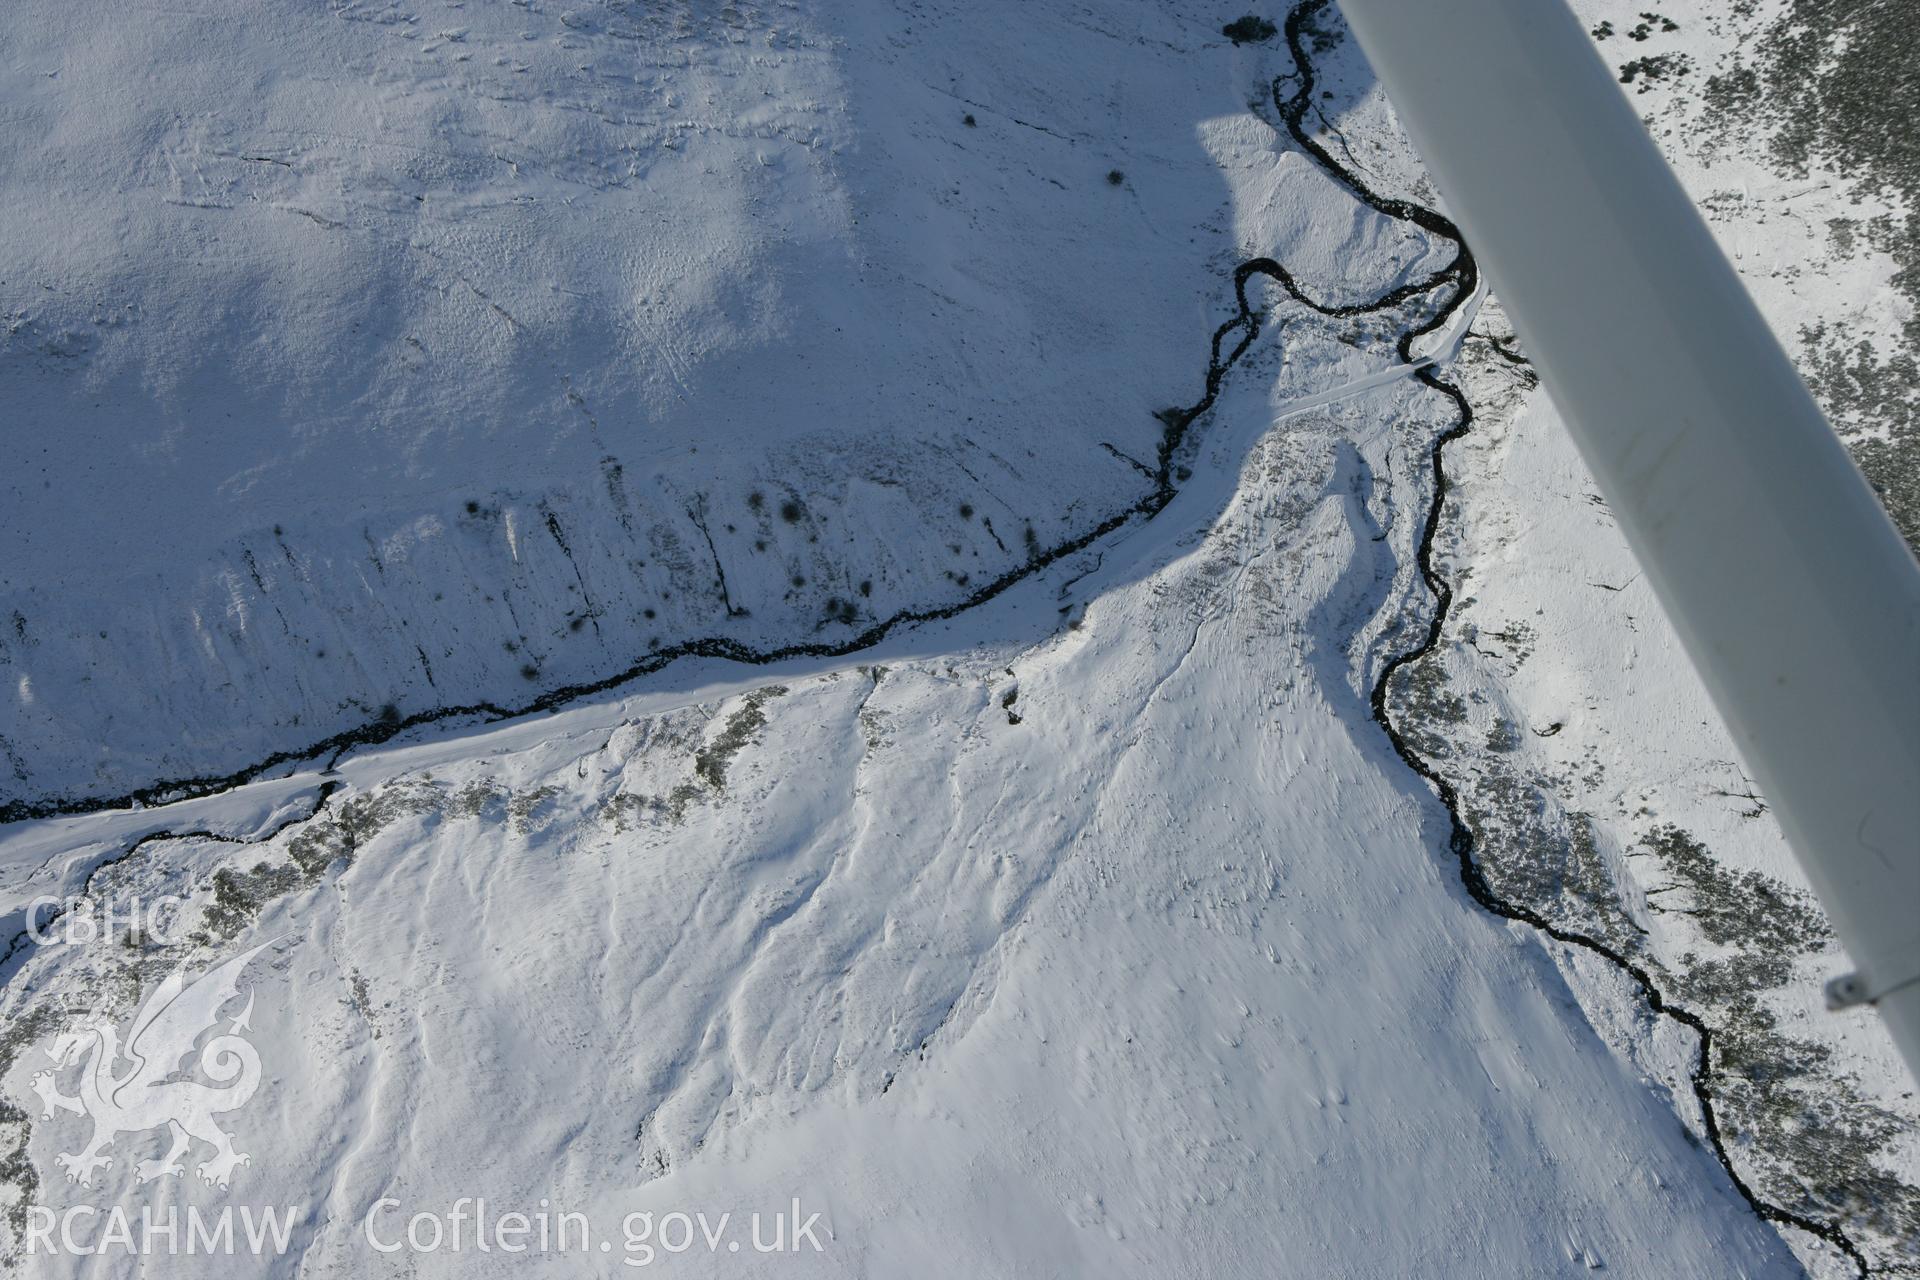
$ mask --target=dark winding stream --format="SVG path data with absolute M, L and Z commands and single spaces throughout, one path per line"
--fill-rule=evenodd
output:
M 1711 1148 L 1736 1190 L 1762 1220 L 1796 1228 L 1823 1239 L 1845 1254 L 1865 1277 L 1870 1270 L 1862 1253 L 1841 1229 L 1763 1201 L 1734 1168 L 1727 1151 L 1708 1084 L 1713 1035 L 1701 1016 L 1666 999 L 1647 969 L 1599 939 L 1555 925 L 1540 914 L 1495 892 L 1475 857 L 1475 836 L 1462 818 L 1456 788 L 1412 747 L 1393 721 L 1388 691 L 1397 672 L 1431 653 L 1439 644 L 1453 600 L 1452 586 L 1433 568 L 1433 546 L 1450 486 L 1444 459 L 1446 446 L 1470 432 L 1475 414 L 1463 391 L 1426 365 L 1412 375 L 1454 403 L 1457 423 L 1435 438 L 1430 454 L 1433 488 L 1417 551 L 1418 568 L 1436 603 L 1423 640 L 1385 662 L 1370 694 L 1372 714 L 1405 764 L 1429 783 L 1448 812 L 1450 850 L 1457 859 L 1462 885 L 1474 900 L 1494 915 L 1526 924 L 1560 942 L 1603 957 L 1635 981 L 1650 1008 L 1693 1029 L 1700 1045 L 1690 1078 Z M 1302 0 L 1288 14 L 1284 34 L 1297 71 L 1273 84 L 1274 104 L 1294 142 L 1360 201 L 1385 216 L 1411 223 L 1458 246 L 1454 261 L 1424 283 L 1406 285 L 1370 303 L 1328 308 L 1303 295 L 1280 265 L 1261 258 L 1242 265 L 1235 278 L 1238 285 L 1254 272 L 1273 276 L 1298 301 L 1325 316 L 1352 316 L 1392 306 L 1430 289 L 1451 283 L 1453 291 L 1431 319 L 1401 333 L 1397 349 L 1403 362 L 1412 362 L 1412 343 L 1441 327 L 1472 294 L 1479 272 L 1457 226 L 1435 210 L 1372 192 L 1353 172 L 1340 164 L 1303 126 L 1316 80 L 1302 37 L 1332 0 Z M 1505 359 L 1517 358 L 1497 340 L 1491 340 Z M 1294 90 L 1283 98 L 1281 89 L 1291 82 Z

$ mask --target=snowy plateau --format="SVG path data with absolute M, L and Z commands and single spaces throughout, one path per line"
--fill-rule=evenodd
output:
M 1920 1102 L 1872 1012 L 1820 1007 L 1843 956 L 1512 333 L 1332 4 L 783 0 L 11 0 L 0 22 L 0 1270 L 25 1276 L 909 1275 L 1842 1277 L 1920 1275 Z M 1920 39 L 1895 5 L 1849 0 L 1702 0 L 1661 12 L 1576 0 L 1593 38 L 1909 540 L 1920 541 Z M 232 1253 L 191 1247 L 225 1220 Z

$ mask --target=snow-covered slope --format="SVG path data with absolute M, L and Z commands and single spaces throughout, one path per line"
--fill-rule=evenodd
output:
M 1395 708 L 1433 766 L 1456 787 L 1493 889 L 1643 967 L 1664 996 L 1698 1015 L 1713 1037 L 1705 1075 L 1735 1168 L 1771 1204 L 1845 1227 L 1879 1270 L 1920 1263 L 1920 1115 L 1911 1080 L 1870 1011 L 1828 1014 L 1818 987 L 1850 967 L 1651 595 L 1593 483 L 1515 349 L 1473 341 L 1461 371 L 1479 413 L 1475 431 L 1448 453 L 1454 490 L 1436 538 L 1436 560 L 1459 600 L 1432 658 L 1408 669 Z M 1912 73 L 1870 103 L 1857 99 L 1865 6 L 1814 22 L 1790 3 L 1656 14 L 1617 4 L 1582 5 L 1594 34 L 1778 331 L 1903 526 L 1914 530 L 1912 422 L 1900 410 L 1899 367 L 1917 299 L 1902 258 L 1901 169 L 1856 163 L 1808 139 L 1865 138 L 1903 126 L 1898 104 L 1913 97 Z M 1780 89 L 1733 117 L 1725 105 L 1744 68 L 1776 62 L 1787 31 L 1804 62 L 1809 42 L 1834 49 L 1810 74 L 1823 86 L 1809 96 Z M 1496 309 L 1480 322 L 1489 335 L 1506 332 Z M 1878 234 L 1842 235 L 1857 220 Z
M 5 798 L 116 796 L 164 779 L 218 775 L 367 726 L 457 705 L 523 706 L 553 688 L 601 680 L 690 637 L 722 637 L 755 647 L 843 640 L 902 610 L 947 604 L 1140 500 L 1163 429 L 1154 412 L 1193 399 L 1208 332 L 1232 305 L 1218 271 L 1247 252 L 1228 229 L 1228 194 L 1199 126 L 1243 111 L 1260 84 L 1209 10 L 1129 5 L 267 4 L 214 17 L 65 2 L 14 6 L 5 20 L 3 313 L 0 613 Z M 1415 258 L 1418 239 L 1340 214 L 1302 270 L 1326 280 L 1382 233 Z
M 613 1232 L 628 1212 L 764 1211 L 799 1197 L 833 1232 L 822 1254 L 751 1260 L 770 1274 L 1468 1274 L 1793 1275 L 1792 1256 L 1725 1183 L 1682 1107 L 1689 1038 L 1669 1026 L 1629 1056 L 1598 1037 L 1581 1008 L 1626 998 L 1604 970 L 1566 982 L 1530 933 L 1488 917 L 1465 896 L 1440 842 L 1445 816 L 1393 756 L 1364 711 L 1373 644 L 1346 651 L 1352 630 L 1406 591 L 1418 509 L 1387 502 L 1388 483 L 1409 484 L 1436 414 L 1408 382 L 1278 422 L 1265 377 L 1248 377 L 1224 408 L 1198 484 L 1138 535 L 1076 558 L 924 641 L 932 656 L 877 653 L 863 667 L 781 671 L 674 700 L 599 706 L 449 744 L 356 758 L 321 813 L 257 847 L 164 840 L 95 879 L 102 896 L 202 885 L 191 910 L 228 952 L 285 935 L 253 983 L 268 1084 L 234 1129 L 252 1159 L 227 1197 L 180 1181 L 171 1202 L 311 1205 L 273 1274 L 364 1275 L 366 1214 L 388 1244 L 412 1213 L 483 1195 L 496 1214 L 550 1200 Z M 46 1001 L 130 1002 L 133 975 L 170 965 L 168 950 L 40 949 L 7 987 L 12 1024 Z M 159 815 L 69 819 L 45 880 L 68 874 Z M 168 817 L 243 830 L 313 782 L 264 784 Z M 40 1185 L 45 1203 L 147 1201 L 123 1157 L 93 1189 Z M 980 628 L 1023 631 L 1063 600 L 1087 603 L 1074 628 L 1014 645 L 969 643 Z M 403 1256 L 420 1275 L 502 1273 L 508 1260 L 444 1253 Z M 76 1145 L 84 1126 L 66 1117 L 33 1125 L 33 1164 Z M 671 1261 L 687 1273 L 758 1273 L 702 1246 Z M 19 1090 L 42 1060 L 21 1051 L 7 1077 Z
M 14 323 L 0 357 L 10 450 L 6 740 L 22 807 L 65 795 L 76 812 L 0 826 L 0 917 L 13 937 L 39 894 L 123 927 L 68 945 L 17 938 L 0 965 L 0 1246 L 23 1274 L 198 1274 L 194 1260 L 30 1252 L 36 1210 L 299 1207 L 289 1241 L 244 1274 L 624 1274 L 635 1258 L 708 1274 L 1845 1275 L 1906 1265 L 1919 1156 L 1913 1098 L 1871 1016 L 1816 1012 L 1817 980 L 1841 961 L 1568 448 L 1491 299 L 1451 297 L 1453 246 L 1374 209 L 1330 173 L 1433 203 L 1371 79 L 1323 5 L 1300 7 L 1311 92 L 1280 38 L 1223 39 L 1224 13 L 1159 6 L 563 6 L 263 7 L 215 26 L 169 10 L 114 24 L 83 2 L 7 21 L 8 203 L 36 209 L 0 273 Z M 1779 227 L 1894 188 L 1790 186 L 1758 150 L 1725 166 L 1722 95 L 1682 93 L 1709 63 L 1761 59 L 1789 1 L 1665 19 L 1582 5 L 1733 249 L 1784 335 L 1816 316 L 1885 339 L 1910 317 L 1885 235 L 1837 248 Z M 251 1162 L 227 1169 L 203 1140 L 171 1174 L 165 1113 L 60 1099 L 175 971 L 191 978 L 262 946 L 242 981 L 257 1090 L 220 1121 Z M 586 1213 L 584 1254 L 424 1251 L 385 1252 L 413 1213 L 450 1214 Z M 164 807 L 84 809 L 155 781 L 239 769 L 344 733 L 340 747 Z M 1153 415 L 1212 393 L 1207 340 L 1235 345 L 1233 267 L 1263 255 L 1243 284 L 1266 321 L 1204 415 Z M 743 1222 L 795 1202 L 821 1214 L 823 1250 L 759 1258 Z M 671 1213 L 733 1215 L 733 1235 L 675 1254 L 626 1233 Z M 722 645 L 585 696 L 554 696 L 705 636 Z M 1858 437 L 1905 448 L 1882 398 L 1835 404 Z M 86 1114 L 137 1120 L 90 1168 Z M 1446 303 L 1418 375 L 1398 343 Z M 125 911 L 170 893 L 161 929 L 125 930 Z M 1285 301 L 1278 270 L 1336 311 L 1331 319 Z M 1286 133 L 1289 102 L 1324 158 Z

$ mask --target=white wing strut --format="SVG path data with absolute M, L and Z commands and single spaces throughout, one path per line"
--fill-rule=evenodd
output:
M 1920 1075 L 1920 569 L 1846 453 L 1572 13 L 1558 0 L 1339 0 L 1345 14 L 1517 330 L 1682 642 L 1858 968 L 1828 987 L 1831 1004 L 1874 1002 L 1915 1075 Z

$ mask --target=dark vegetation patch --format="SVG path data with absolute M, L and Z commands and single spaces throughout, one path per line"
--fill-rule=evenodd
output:
M 1622 84 L 1638 84 L 1638 92 L 1644 93 L 1660 82 L 1685 76 L 1691 70 L 1691 59 L 1682 53 L 1664 53 L 1637 58 L 1619 66 L 1619 79 Z
M 1249 14 L 1224 25 L 1221 32 L 1236 45 L 1265 42 L 1277 34 L 1277 27 L 1271 21 L 1253 14 Z
M 224 867 L 213 874 L 211 901 L 203 913 L 199 941 L 228 941 L 251 923 L 266 904 L 293 891 L 303 883 L 304 878 L 298 866 L 261 861 L 244 873 Z
M 1911 5 L 1853 0 L 1789 0 L 1783 11 L 1706 82 L 1704 95 L 1715 130 L 1729 150 L 1748 151 L 1761 136 L 1774 162 L 1791 175 L 1806 176 L 1819 163 L 1845 175 L 1906 212 L 1874 219 L 1870 227 L 1835 227 L 1836 249 L 1849 253 L 1857 238 L 1892 257 L 1897 268 L 1892 282 L 1914 306 L 1904 328 L 1904 352 L 1883 360 L 1840 335 L 1815 331 L 1802 356 L 1810 382 L 1910 543 L 1920 549 L 1920 498 L 1913 477 L 1920 472 L 1920 428 L 1913 417 L 1914 350 L 1920 349 L 1920 131 L 1920 30 Z
M 1511 901 L 1524 903 L 1561 927 L 1590 932 L 1624 955 L 1639 951 L 1643 934 L 1625 910 L 1613 872 L 1599 848 L 1591 816 L 1583 812 L 1559 813 L 1550 800 L 1551 780 L 1536 774 L 1518 772 L 1503 761 L 1492 761 L 1463 799 L 1466 820 L 1474 833 L 1486 879 L 1498 894 Z
M 1802 326 L 1803 355 L 1799 363 L 1809 385 L 1834 420 L 1860 466 L 1910 545 L 1920 551 L 1920 362 L 1910 348 L 1882 358 L 1865 338 L 1848 344 L 1842 335 L 1830 333 L 1824 324 Z
M 1467 721 L 1468 711 L 1465 701 L 1450 688 L 1446 672 L 1439 661 L 1424 660 L 1405 664 L 1398 673 L 1392 693 L 1394 702 L 1402 718 L 1402 732 L 1417 750 L 1428 759 L 1440 759 L 1454 754 L 1449 732 Z
M 1908 1131 L 1905 1121 L 1866 1098 L 1832 1058 L 1832 1050 L 1784 1031 L 1768 997 L 1796 980 L 1796 963 L 1822 952 L 1832 938 L 1826 920 L 1809 896 L 1757 871 L 1730 869 L 1689 833 L 1666 824 L 1647 835 L 1643 847 L 1657 859 L 1670 882 L 1657 892 L 1658 910 L 1686 913 L 1716 950 L 1710 957 L 1687 952 L 1673 974 L 1675 992 L 1695 1007 L 1713 1030 L 1712 1080 L 1723 1130 L 1741 1146 L 1769 1197 L 1798 1213 L 1862 1224 L 1892 1244 L 1889 1273 L 1920 1265 L 1920 1191 L 1885 1171 L 1878 1161 L 1893 1156 Z
M 742 706 L 731 715 L 720 733 L 694 756 L 694 772 L 715 791 L 724 791 L 728 770 L 733 760 L 766 723 L 764 704 L 787 693 L 787 686 L 773 685 L 754 690 L 746 696 Z

